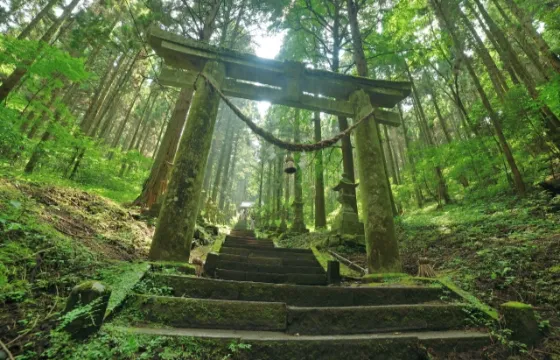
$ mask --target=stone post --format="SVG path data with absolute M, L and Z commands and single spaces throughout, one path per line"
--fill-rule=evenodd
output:
M 337 261 L 329 260 L 327 264 L 327 280 L 328 284 L 339 285 L 341 281 L 340 270 L 340 263 Z
M 385 169 L 383 165 L 383 155 L 375 121 L 372 117 L 365 121 L 353 132 L 357 152 L 360 187 L 360 201 L 362 206 L 368 267 L 370 273 L 381 272 L 401 272 L 401 265 L 389 192 Z M 351 95 L 350 99 L 354 106 L 355 114 L 354 122 L 371 112 L 372 108 L 371 102 L 367 94 L 362 90 L 358 90 Z
M 202 186 L 220 99 L 218 94 L 203 77 L 199 77 L 196 83 L 196 90 L 176 157 L 167 191 L 164 198 L 151 247 L 149 256 L 151 260 L 182 261 L 189 262 L 190 248 L 195 228 L 199 202 L 202 192 Z M 215 83 L 221 85 L 225 76 L 225 68 L 223 64 L 212 61 L 205 64 L 204 73 L 214 79 Z
M 102 326 L 111 293 L 111 290 L 101 283 L 96 281 L 87 281 L 74 287 L 69 295 L 64 312 L 67 316 L 69 320 L 64 322 L 64 330 L 71 334 L 74 339 L 84 339 L 98 331 Z

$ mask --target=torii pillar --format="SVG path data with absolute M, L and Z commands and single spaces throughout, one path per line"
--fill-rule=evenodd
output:
M 378 134 L 378 127 L 373 117 L 363 122 L 353 131 L 357 153 L 359 178 L 360 182 L 360 200 L 362 207 L 368 263 L 368 272 L 400 272 L 402 268 L 400 260 L 390 197 L 390 189 L 388 185 L 385 168 L 383 164 L 383 153 Z M 353 104 L 355 112 L 354 121 L 367 115 L 373 109 L 370 98 L 363 90 L 357 90 L 350 96 L 350 100 Z
M 190 249 L 197 217 L 205 171 L 215 125 L 220 99 L 219 95 L 203 77 L 199 77 L 196 83 L 196 89 L 171 174 L 168 190 L 164 197 L 150 251 L 149 258 L 153 260 L 178 261 L 188 262 L 190 254 Z M 225 78 L 225 66 L 221 63 L 214 61 L 208 61 L 204 67 L 204 73 L 213 79 L 220 86 Z

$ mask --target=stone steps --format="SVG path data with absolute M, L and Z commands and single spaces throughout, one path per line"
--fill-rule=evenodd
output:
M 238 255 L 244 256 L 265 257 L 279 257 L 288 259 L 301 260 L 317 260 L 311 250 L 305 253 L 301 252 L 293 252 L 285 251 L 291 249 L 282 249 L 274 248 L 268 249 L 264 247 L 238 246 L 222 246 L 220 253 Z
M 440 287 L 387 285 L 389 286 L 327 286 L 327 274 L 310 249 L 277 249 L 271 241 L 256 239 L 253 232 L 239 231 L 227 237 L 219 253 L 207 257 L 205 272 L 214 279 L 152 272 L 144 280 L 147 286 L 137 288 L 145 294 L 132 294 L 127 300 L 122 311 L 115 320 L 116 324 L 129 324 L 123 331 L 156 336 L 181 336 L 214 339 L 227 348 L 234 342 L 251 344 L 250 350 L 235 353 L 237 360 L 317 359 L 339 359 L 343 358 L 391 360 L 425 359 L 426 348 L 435 349 L 445 354 L 477 349 L 489 343 L 488 334 L 463 331 L 467 316 L 465 304 L 445 303 L 442 299 L 459 300 Z M 160 296 L 162 288 L 169 290 L 172 296 Z
M 307 267 L 295 266 L 271 265 L 254 264 L 245 262 L 238 262 L 222 260 L 220 259 L 217 264 L 217 268 L 221 269 L 247 272 L 268 273 L 287 274 L 292 273 L 313 274 L 317 274 L 324 275 L 325 271 L 322 267 Z
M 257 247 L 264 248 L 267 250 L 273 248 L 274 248 L 274 244 L 270 244 L 262 243 L 261 244 L 259 240 L 249 241 L 248 241 L 226 240 L 225 240 L 223 244 L 223 246 L 230 247 Z
M 230 236 L 243 237 L 255 238 L 256 236 L 254 230 L 247 230 L 233 229 L 229 234 Z
M 462 329 L 465 324 L 465 306 L 444 304 L 437 305 L 425 304 L 405 305 L 365 306 L 351 307 L 288 307 L 287 332 L 292 334 L 313 335 L 362 334 L 380 332 L 398 332 L 416 330 L 416 331 Z
M 312 267 L 316 267 L 322 269 L 322 267 L 316 259 L 312 260 L 294 260 L 289 258 L 281 257 L 260 257 L 252 256 L 236 255 L 222 253 L 218 255 L 220 260 L 246 263 L 251 264 L 269 265 L 278 266 L 291 266 Z
M 286 331 L 286 321 L 287 307 L 284 303 L 274 302 L 255 302 L 188 298 L 146 295 L 133 295 L 127 302 L 127 309 L 132 315 L 131 320 L 143 323 L 152 323 L 175 327 L 184 327 L 224 329 Z
M 273 302 L 283 302 L 290 306 L 309 307 L 337 307 L 411 304 L 434 303 L 439 302 L 444 293 L 442 289 L 434 287 L 406 287 L 402 286 L 384 287 L 374 287 L 370 286 L 358 287 L 323 287 L 287 284 L 279 284 L 257 283 L 241 281 L 233 281 L 191 277 L 179 275 L 151 274 L 149 279 L 159 286 L 171 288 L 174 296 L 182 297 L 216 299 Z
M 274 244 L 272 241 L 268 240 L 256 239 L 240 238 L 236 237 L 226 236 L 224 243 L 225 246 L 229 246 L 231 244 L 249 245 L 252 246 L 265 247 L 269 248 L 270 247 L 274 248 Z
M 133 315 L 132 320 L 139 319 L 143 323 L 163 323 L 168 326 L 177 327 L 212 328 L 217 329 L 283 331 L 289 334 L 312 335 L 330 335 L 363 334 L 381 332 L 391 332 L 462 329 L 465 321 L 464 305 L 409 305 L 360 306 L 344 307 L 292 307 L 280 302 L 246 301 L 215 299 L 203 299 L 147 295 L 134 295 L 128 301 L 128 309 Z
M 244 360 L 255 359 L 264 360 L 291 359 L 304 360 L 335 360 L 346 359 L 393 360 L 416 360 L 425 359 L 422 348 L 429 348 L 439 353 L 448 354 L 456 352 L 464 352 L 490 345 L 490 338 L 488 334 L 474 331 L 448 331 L 408 332 L 396 334 L 378 334 L 311 336 L 306 335 L 300 336 L 290 335 L 282 332 L 225 330 L 181 328 L 160 328 L 130 327 L 119 329 L 126 333 L 153 336 L 165 336 L 194 337 L 213 340 L 227 345 L 234 342 L 252 345 L 250 350 L 236 354 L 236 359 Z
M 261 282 L 266 283 L 281 284 L 286 283 L 302 285 L 327 285 L 326 274 L 314 274 L 292 273 L 288 273 L 284 274 L 280 273 L 267 273 L 247 271 L 240 271 L 216 268 L 216 277 L 226 280 Z

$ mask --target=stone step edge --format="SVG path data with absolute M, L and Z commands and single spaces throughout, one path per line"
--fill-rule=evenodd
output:
M 318 267 L 297 266 L 277 265 L 270 265 L 258 264 L 243 262 L 238 262 L 219 259 L 216 268 L 218 269 L 257 273 L 290 274 L 319 275 L 326 275 L 325 269 Z
M 238 287 L 251 288 L 257 284 L 269 291 L 283 291 L 288 292 L 292 291 L 299 292 L 312 292 L 316 293 L 318 290 L 322 293 L 333 293 L 333 295 L 341 291 L 348 292 L 348 294 L 361 293 L 371 293 L 371 295 L 377 295 L 386 297 L 391 293 L 405 291 L 425 291 L 439 293 L 441 289 L 425 286 L 374 287 L 364 286 L 360 287 L 348 286 L 336 286 L 330 287 L 322 286 L 318 288 L 316 285 L 281 284 L 267 283 L 258 283 L 251 281 L 244 281 L 208 278 L 203 278 L 187 276 L 175 274 L 167 274 L 151 273 L 150 277 L 161 278 L 161 280 L 156 280 L 157 283 L 163 283 L 168 284 L 165 278 L 175 281 L 199 282 L 201 285 L 192 285 L 193 287 L 209 285 L 216 286 L 222 289 L 233 287 L 237 289 Z M 425 304 L 432 300 L 426 300 L 422 302 L 402 303 L 392 305 L 402 305 Z M 335 307 L 360 306 L 373 306 L 371 305 L 341 305 Z M 250 300 L 242 300 L 223 298 L 225 300 L 248 301 Z M 268 300 L 259 300 L 265 302 Z M 380 307 L 385 305 L 376 305 Z
M 328 287 L 325 289 L 346 289 L 349 291 L 354 291 L 354 289 L 360 289 L 358 290 L 369 289 L 373 292 L 378 291 L 388 291 L 408 289 L 409 290 L 416 290 L 420 289 L 423 290 L 432 289 L 435 291 L 441 291 L 441 289 L 433 287 L 425 286 L 401 286 L 397 287 L 393 286 L 384 287 L 350 286 L 338 286 L 334 287 Z M 217 282 L 225 282 L 233 284 L 240 283 L 251 284 L 255 282 L 247 281 L 242 281 L 230 280 L 215 278 L 197 278 L 183 275 L 179 274 L 167 274 L 153 273 L 149 275 L 151 276 L 174 277 L 185 278 L 193 280 Z M 276 287 L 296 287 L 301 288 L 316 289 L 317 287 L 313 285 L 285 284 L 263 283 L 267 286 Z
M 307 307 L 290 307 L 282 302 L 269 302 L 190 298 L 135 294 L 128 299 L 129 321 L 135 324 L 159 323 L 178 328 L 189 327 L 195 328 L 234 329 L 243 330 L 280 331 L 292 334 L 313 335 L 332 335 L 357 334 L 417 331 L 431 331 L 461 329 L 464 318 L 456 313 L 464 308 L 459 305 L 431 305 L 363 306 L 327 308 Z M 439 311 L 441 307 L 445 313 L 438 320 L 416 323 L 412 320 L 402 323 L 395 314 L 407 315 L 416 320 L 426 312 L 433 315 L 434 311 Z M 343 320 L 333 320 L 329 311 L 333 309 Z M 371 321 L 371 314 L 381 317 L 380 323 Z M 166 309 L 175 308 L 172 314 Z
M 217 261 L 230 261 L 242 263 L 255 264 L 262 264 L 264 265 L 278 263 L 278 266 L 291 266 L 310 267 L 324 269 L 321 265 L 316 259 L 310 260 L 294 260 L 289 258 L 275 257 L 266 257 L 247 256 L 221 253 L 217 253 L 218 259 Z
M 287 308 L 285 303 L 277 302 L 244 301 L 211 299 L 203 299 L 141 294 L 131 294 L 128 298 L 123 314 L 130 322 L 151 323 L 161 323 L 174 327 L 191 327 L 225 329 L 235 326 L 240 330 L 286 331 Z
M 311 252 L 295 252 L 283 251 L 286 249 L 280 248 L 273 248 L 250 246 L 240 246 L 236 245 L 232 246 L 226 246 L 225 244 L 220 248 L 220 253 L 226 253 L 239 255 L 240 252 L 246 254 L 253 254 L 253 256 L 266 257 L 288 257 L 299 260 L 304 259 L 310 259 L 308 260 L 316 259 L 316 256 Z
M 211 329 L 199 328 L 164 328 L 133 326 L 129 327 L 112 325 L 113 328 L 122 331 L 127 331 L 132 333 L 161 336 L 181 336 L 203 338 L 234 339 L 246 340 L 271 341 L 283 340 L 286 341 L 331 341 L 335 339 L 346 340 L 365 340 L 405 338 L 410 338 L 422 341 L 465 339 L 479 339 L 490 340 L 490 335 L 484 332 L 473 330 L 420 331 L 404 332 L 382 332 L 362 334 L 340 335 L 298 335 L 288 334 L 284 332 L 268 331 L 234 330 Z
M 295 307 L 291 306 L 287 307 L 288 317 L 288 323 L 287 332 L 304 335 L 319 335 L 356 334 L 378 332 L 401 331 L 430 331 L 460 329 L 465 328 L 465 305 L 459 304 L 402 304 L 400 305 L 375 305 L 340 307 Z
M 291 310 L 310 311 L 322 311 L 327 312 L 334 309 L 348 311 L 358 311 L 366 309 L 413 308 L 424 308 L 428 307 L 435 308 L 467 308 L 471 305 L 463 303 L 439 304 L 422 303 L 418 304 L 398 304 L 376 305 L 343 306 L 327 306 L 323 307 L 297 306 L 288 305 L 283 302 L 275 302 L 251 300 L 212 299 L 208 298 L 199 298 L 183 297 L 146 294 L 133 293 L 132 295 L 142 297 L 142 298 L 165 299 L 174 298 L 172 299 L 199 300 L 200 302 L 221 303 L 240 303 L 261 304 L 285 304 L 287 312 Z M 283 286 L 298 286 L 316 288 L 316 286 L 310 285 L 280 284 L 272 284 L 266 283 L 264 284 Z M 218 280 L 221 281 L 229 281 L 227 280 Z M 238 281 L 230 281 L 234 283 Z
M 291 254 L 299 254 L 310 255 L 308 254 L 314 255 L 313 251 L 310 249 L 287 248 L 260 246 L 262 247 L 249 245 L 250 250 L 256 251 L 273 252 Z M 243 246 L 236 246 L 238 248 Z
M 228 275 L 230 278 L 224 280 L 241 281 L 245 281 L 261 283 L 287 284 L 306 285 L 313 285 L 318 286 L 323 285 L 327 285 L 327 279 L 326 274 L 314 274 L 292 273 L 287 273 L 283 274 L 279 273 L 267 273 L 263 272 L 261 273 L 217 268 L 215 273 L 217 278 L 221 278 Z M 249 277 L 256 280 L 247 280 L 247 277 Z M 283 279 L 281 280 L 276 281 L 276 279 Z
M 280 332 L 258 331 L 222 330 L 194 328 L 155 328 L 112 326 L 114 330 L 129 334 L 152 336 L 187 337 L 212 340 L 227 343 L 235 342 L 240 343 L 248 343 L 253 345 L 274 346 L 284 347 L 292 344 L 304 352 L 310 349 L 323 347 L 334 342 L 345 344 L 345 346 L 359 346 L 365 343 L 386 343 L 391 340 L 393 346 L 400 344 L 404 346 L 410 344 L 418 348 L 418 353 L 422 354 L 425 348 L 438 352 L 438 355 L 456 353 L 464 353 L 475 350 L 479 350 L 491 344 L 491 336 L 487 333 L 470 330 L 457 330 L 414 332 L 390 333 L 359 334 L 353 335 L 306 335 L 302 336 L 290 335 Z M 301 349 L 302 345 L 308 346 Z

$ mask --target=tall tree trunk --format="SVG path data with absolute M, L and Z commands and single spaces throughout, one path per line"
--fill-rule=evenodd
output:
M 545 68 L 544 64 L 550 65 L 545 55 L 541 56 L 537 47 L 537 45 L 523 27 L 516 24 L 504 10 L 501 5 L 497 0 L 491 0 L 500 14 L 505 21 L 506 25 L 513 30 L 514 38 L 519 46 L 527 56 L 533 65 L 547 82 L 550 78 L 550 74 Z
M 452 139 L 450 133 L 448 129 L 447 123 L 442 113 L 437 99 L 435 91 L 430 81 L 430 95 L 432 103 L 433 103 L 436 114 L 446 141 L 447 143 L 451 143 Z
M 127 69 L 117 80 L 109 93 L 105 97 L 101 103 L 101 107 L 99 112 L 96 115 L 93 121 L 93 124 L 89 131 L 87 135 L 94 137 L 96 134 L 102 121 L 107 114 L 112 105 L 116 100 L 119 96 L 119 92 L 120 93 L 131 78 L 135 68 L 135 66 L 140 57 L 142 50 L 139 50 L 136 55 L 127 65 Z
M 525 11 L 513 0 L 504 0 L 510 10 L 518 20 L 524 30 L 524 33 L 532 39 L 537 46 L 542 55 L 547 61 L 550 66 L 558 73 L 560 73 L 560 55 L 551 50 L 550 46 L 546 42 L 533 26 L 533 22 L 531 17 L 527 15 Z M 496 0 L 493 2 L 498 3 Z
M 405 59 L 405 65 L 408 76 L 411 83 L 414 102 L 415 106 L 418 111 L 418 116 L 419 120 L 422 125 L 421 130 L 425 131 L 425 138 L 429 147 L 434 147 L 435 143 L 432 132 L 427 123 L 426 115 L 420 100 L 418 91 L 408 65 Z M 438 195 L 438 202 L 443 200 L 446 204 L 450 204 L 452 201 L 449 195 L 447 185 L 440 166 L 438 165 L 434 167 L 434 172 L 437 183 Z
M 395 226 L 391 206 L 391 189 L 386 185 L 387 175 L 382 162 L 382 150 L 375 122 L 371 119 L 359 125 L 354 134 L 357 153 L 360 182 L 360 192 L 364 223 L 368 268 L 370 272 L 398 272 L 402 269 L 395 230 Z M 348 15 L 352 38 L 353 56 L 359 76 L 368 77 L 367 63 L 365 58 L 357 15 L 358 9 L 354 0 L 346 0 Z M 359 118 L 371 104 L 369 97 L 362 91 L 356 91 L 352 96 L 356 109 L 356 117 Z
M 239 150 L 242 139 L 239 137 L 234 148 L 231 163 L 231 168 L 230 168 L 225 187 L 226 189 L 226 194 L 232 194 L 229 198 L 230 200 L 235 201 L 233 197 L 233 182 L 235 178 L 236 172 L 236 168 L 239 156 Z M 228 209 L 223 206 L 219 208 L 224 211 Z
M 152 96 L 154 98 L 155 92 L 153 89 L 150 94 L 139 118 L 138 117 L 137 125 L 134 132 L 131 140 L 126 148 L 126 151 L 130 151 L 137 147 L 137 142 L 139 138 L 138 136 L 141 128 L 147 120 L 149 116 L 149 109 L 150 111 L 153 104 Z
M 401 171 L 401 162 L 404 166 L 404 156 L 402 150 L 401 142 L 399 140 L 397 136 L 396 129 L 392 128 L 388 133 L 391 134 L 390 139 L 394 139 L 396 141 L 390 141 L 391 146 L 393 150 L 394 158 L 395 172 L 398 184 L 402 184 Z M 397 145 L 393 146 L 394 142 Z
M 343 40 L 340 27 L 341 27 L 341 11 L 340 6 L 342 5 L 338 0 L 333 3 L 334 7 L 334 18 L 332 30 L 333 42 L 333 47 L 331 65 L 331 71 L 338 73 L 340 70 L 340 54 L 341 44 Z M 343 162 L 343 172 L 342 176 L 348 178 L 349 181 L 355 183 L 355 172 L 353 150 L 352 143 L 350 135 L 341 138 L 341 146 Z M 351 206 L 357 214 L 358 210 L 356 194 L 356 188 L 346 190 L 349 192 L 350 207 Z M 338 119 L 338 127 L 341 132 L 345 131 L 349 127 L 347 118 L 339 116 Z
M 297 171 L 294 174 L 294 221 L 292 225 L 292 231 L 299 233 L 307 232 L 307 231 L 304 219 L 303 188 L 302 182 L 303 178 L 302 170 L 300 166 L 301 157 L 301 153 L 297 152 L 294 156 L 294 160 Z M 294 125 L 294 142 L 299 143 L 301 138 L 300 119 L 300 109 L 295 108 Z
M 399 180 L 396 174 L 396 164 L 395 159 L 391 145 L 391 143 L 388 132 L 387 127 L 388 126 L 383 126 L 383 130 L 385 139 L 385 145 L 386 143 L 388 161 L 389 165 L 390 175 L 395 185 L 399 185 Z
M 155 160 L 155 157 L 157 153 L 161 143 L 164 130 L 165 130 L 168 123 L 169 114 L 171 110 L 171 107 L 167 107 L 167 109 L 161 125 L 160 130 L 158 133 L 157 137 L 157 141 L 155 145 L 154 149 L 152 153 L 152 160 Z
M 508 164 L 513 175 L 515 189 L 518 194 L 522 196 L 527 192 L 520 172 L 504 134 L 497 114 L 494 110 L 471 63 L 470 59 L 463 55 L 462 50 L 461 43 L 455 32 L 455 28 L 448 19 L 446 14 L 441 5 L 440 0 L 431 0 L 433 8 L 443 27 L 448 30 L 458 51 L 459 51 L 465 63 L 470 76 L 481 99 L 485 107 L 488 112 L 498 138 L 498 141 L 505 156 Z
M 507 82 L 494 61 L 482 40 L 475 29 L 472 23 L 459 7 L 458 5 L 455 10 L 460 16 L 463 22 L 468 29 L 474 41 L 474 46 L 475 50 L 483 62 L 488 72 L 491 81 L 499 98 L 503 101 L 505 93 L 509 90 Z
M 401 105 L 399 104 L 398 108 L 399 112 L 404 141 L 409 163 L 411 168 L 411 175 L 413 183 L 415 195 L 418 207 L 421 208 L 423 207 L 423 198 L 420 189 L 418 185 L 416 169 L 414 158 L 411 152 L 410 145 L 410 141 L 409 139 Z
M 324 180 L 323 152 L 320 150 L 315 153 L 315 202 L 315 228 L 325 228 L 327 224 L 326 220 L 325 197 Z M 314 112 L 314 141 L 319 142 L 322 140 L 320 112 Z
M 109 89 L 110 85 L 115 79 L 119 72 L 114 70 L 114 62 L 117 56 L 117 55 L 113 56 L 110 56 L 104 73 L 91 99 L 89 106 L 84 115 L 80 124 L 81 130 L 86 134 L 89 132 L 94 120 L 103 100 L 104 96 Z M 117 65 L 119 69 L 127 55 L 122 54 Z
M 45 16 L 47 16 L 54 6 L 58 4 L 61 0 L 49 0 L 47 4 L 41 10 L 30 22 L 22 31 L 17 38 L 19 40 L 26 39 L 30 34 L 37 26 Z
M 36 135 L 39 130 L 45 123 L 49 123 L 50 116 L 54 113 L 53 105 L 56 101 L 61 89 L 55 89 L 52 93 L 49 101 L 45 109 L 41 113 L 39 117 L 33 124 L 30 130 L 27 135 L 27 139 L 34 139 Z
M 4 102 L 15 87 L 19 84 L 23 77 L 27 74 L 28 68 L 32 65 L 36 58 L 26 60 L 23 65 L 16 68 L 0 86 L 0 102 Z M 64 22 L 71 14 L 74 9 L 79 3 L 82 0 L 72 0 L 72 2 L 65 8 L 63 12 L 49 28 L 41 38 L 39 42 L 39 47 L 37 51 L 37 57 L 41 53 L 43 48 L 49 44 L 56 33 Z
M 156 160 L 152 166 L 149 177 L 146 181 L 144 186 L 142 192 L 134 202 L 135 204 L 148 207 L 157 202 L 159 197 L 165 192 L 171 168 L 168 164 L 172 164 L 174 160 L 185 125 L 186 120 L 194 90 L 191 88 L 182 88 L 176 101 L 172 117 L 164 135 L 164 139 L 156 156 Z M 204 20 L 204 25 L 199 36 L 200 41 L 208 42 L 210 39 L 215 29 L 216 18 L 222 2 L 221 0 L 214 0 Z
M 151 121 L 152 117 L 153 109 L 158 98 L 160 94 L 161 93 L 157 92 L 154 97 L 146 113 L 142 128 L 143 128 L 142 133 L 144 134 L 144 138 L 138 137 L 137 141 L 133 148 L 135 150 L 139 150 L 144 142 L 150 131 L 149 132 L 149 128 Z
M 224 163 L 227 157 L 231 155 L 231 149 L 232 139 L 228 137 L 232 129 L 233 125 L 231 114 L 227 115 L 227 125 L 225 134 L 221 148 L 220 153 L 218 164 L 216 170 L 216 174 L 214 179 L 214 183 L 212 188 L 211 199 L 214 204 L 216 204 L 218 199 L 218 192 L 222 177 Z
M 276 199 L 275 220 L 275 225 L 277 220 L 281 220 L 282 215 L 283 211 L 282 203 L 283 193 L 283 178 L 284 180 L 283 173 L 284 175 L 283 168 L 284 161 L 283 156 L 283 152 L 279 151 L 277 153 L 276 166 L 275 171 L 276 169 L 275 184 Z
M 273 185 L 274 161 L 267 159 L 268 166 L 266 184 L 266 189 L 265 187 L 266 193 L 265 203 L 266 215 L 266 224 L 263 224 L 266 228 L 270 228 L 271 224 L 273 208 L 274 200 Z
M 159 197 L 166 191 L 168 175 L 170 173 L 186 118 L 193 92 L 193 88 L 183 88 L 178 96 L 170 119 L 162 141 L 149 175 L 142 192 L 134 202 L 137 205 L 150 207 L 157 202 Z
M 537 90 L 535 81 L 533 77 L 521 63 L 508 40 L 502 31 L 492 19 L 480 1 L 481 0 L 473 0 L 477 6 L 482 16 L 489 27 L 493 35 L 501 48 L 517 74 L 521 79 L 527 89 L 529 94 L 535 101 L 539 102 L 539 91 Z M 554 141 L 558 148 L 560 148 L 560 120 L 551 110 L 547 105 L 542 105 L 541 109 L 550 138 Z
M 138 86 L 135 94 L 132 101 L 129 106 L 127 110 L 126 114 L 124 118 L 119 125 L 119 127 L 111 144 L 111 148 L 116 148 L 121 140 L 124 130 L 131 116 L 132 112 L 139 97 L 145 79 L 144 78 Z
M 259 182 L 258 201 L 257 206 L 260 212 L 261 208 L 263 204 L 263 193 L 264 173 L 265 160 L 264 157 L 264 148 L 261 147 L 260 165 L 259 176 Z
M 229 180 L 230 172 L 229 174 L 231 159 L 232 161 L 233 149 L 237 147 L 237 143 L 239 140 L 239 132 L 237 129 L 233 129 L 233 133 L 231 139 L 227 140 L 228 146 L 225 155 L 225 159 L 223 169 L 223 175 L 221 180 L 221 184 L 219 190 L 220 198 L 218 202 L 218 208 L 223 209 L 227 192 L 227 184 Z
M 211 149 L 205 172 L 205 176 L 203 184 L 204 195 L 205 197 L 204 203 L 208 197 L 210 188 L 210 179 L 212 178 L 212 174 L 214 169 L 216 155 L 218 154 L 218 149 L 219 145 L 216 136 L 213 140 Z M 217 126 L 221 125 L 218 120 Z
M 41 117 L 41 121 L 36 121 L 41 123 L 45 122 L 47 123 L 47 127 L 41 138 L 39 142 L 35 147 L 28 162 L 25 167 L 24 172 L 28 174 L 32 173 L 39 162 L 41 158 L 44 154 L 44 148 L 47 141 L 51 139 L 53 128 L 55 124 L 59 122 L 60 118 L 60 112 L 56 110 L 56 101 L 58 96 L 62 89 L 59 88 L 54 90 L 51 96 L 51 99 L 46 110 L 43 113 Z M 51 114 L 54 114 L 54 117 L 50 118 Z M 38 126 L 35 130 L 37 131 Z

